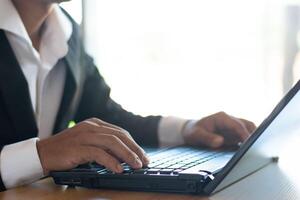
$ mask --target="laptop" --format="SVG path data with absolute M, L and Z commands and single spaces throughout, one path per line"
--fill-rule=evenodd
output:
M 155 192 L 170 192 L 179 193 L 202 194 L 210 195 L 223 189 L 273 162 L 278 162 L 281 150 L 288 148 L 289 142 L 300 136 L 300 80 L 285 96 L 278 104 L 271 113 L 260 125 L 249 138 L 235 151 L 229 150 L 223 151 L 181 146 L 160 149 L 150 148 L 145 148 L 150 158 L 150 164 L 146 168 L 134 170 L 123 162 L 124 172 L 121 174 L 113 173 L 102 166 L 95 163 L 88 163 L 67 171 L 52 171 L 50 174 L 53 178 L 56 184 L 92 188 L 103 188 L 129 190 Z

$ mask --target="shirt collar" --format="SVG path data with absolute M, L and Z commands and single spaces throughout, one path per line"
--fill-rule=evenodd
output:
M 31 45 L 32 43 L 24 25 L 21 18 L 11 0 L 0 0 L 0 28 L 17 36 L 23 39 Z M 56 3 L 53 10 L 50 14 L 46 20 L 46 26 L 42 37 L 46 36 L 55 35 L 55 38 L 59 38 L 56 36 L 60 36 L 61 40 L 65 41 L 65 44 L 70 39 L 72 32 L 72 25 L 67 17 L 62 11 Z
M 56 4 L 52 12 L 48 17 L 45 22 L 45 27 L 42 37 L 40 50 L 40 54 L 42 57 L 45 56 L 42 60 L 47 60 L 47 61 L 50 65 L 55 65 L 58 59 L 62 58 L 63 57 L 67 54 L 69 48 L 68 45 L 68 41 L 70 38 L 72 34 L 72 25 L 70 21 L 62 11 L 57 4 Z
M 70 21 L 67 17 L 62 11 L 58 4 L 55 4 L 52 12 L 49 16 L 46 21 L 46 26 L 47 26 L 45 31 L 52 32 L 53 32 L 60 36 L 63 40 L 67 42 L 70 38 L 72 34 L 72 25 Z
M 32 44 L 24 25 L 15 7 L 11 1 L 12 0 L 1 0 L 0 7 L 0 29 L 4 29 L 3 30 L 14 34 L 20 37 L 29 43 Z

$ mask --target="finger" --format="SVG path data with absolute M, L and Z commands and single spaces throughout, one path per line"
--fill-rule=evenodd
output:
M 196 145 L 201 145 L 213 148 L 217 148 L 221 147 L 224 143 L 224 138 L 221 136 L 215 133 L 209 132 L 206 130 L 200 127 L 196 129 L 194 133 L 189 136 L 189 143 Z
M 220 130 L 227 130 L 226 132 L 230 134 L 235 137 L 237 137 L 242 141 L 246 140 L 249 136 L 250 134 L 246 127 L 242 122 L 235 118 L 230 116 L 225 113 L 220 113 L 222 114 L 217 114 L 215 118 L 215 123 L 216 127 Z M 220 134 L 222 134 L 221 132 Z
M 94 161 L 101 165 L 105 166 L 107 168 L 112 171 L 117 173 L 121 173 L 123 172 L 123 168 L 118 160 L 103 150 L 95 147 L 84 147 L 82 152 L 83 152 L 85 157 L 89 159 L 88 161 Z
M 95 122 L 94 123 L 99 125 L 100 126 L 104 126 L 113 128 L 119 130 L 124 134 L 125 134 L 129 137 L 133 139 L 129 132 L 126 130 L 116 125 L 112 124 L 109 123 L 104 121 L 97 118 L 92 118 L 87 121 Z
M 241 120 L 245 125 L 249 132 L 251 133 L 256 129 L 256 125 L 252 122 L 245 119 L 240 118 L 239 120 Z
M 145 152 L 132 138 L 125 135 L 121 132 L 119 132 L 115 131 L 110 134 L 117 136 L 115 137 L 117 137 L 126 145 L 134 152 L 136 153 L 141 160 L 144 166 L 147 166 L 149 164 L 149 160 Z
M 235 134 L 232 134 L 232 131 L 224 130 L 222 131 L 222 135 L 224 138 L 224 145 L 228 146 L 235 145 L 239 144 L 241 141 L 240 137 L 239 139 Z
M 102 124 L 96 119 L 91 119 L 93 120 L 88 120 L 89 122 L 87 123 L 92 123 L 96 124 L 97 122 L 97 126 L 95 127 L 91 127 L 94 132 L 100 132 L 104 134 L 109 134 L 114 135 L 117 137 L 134 152 L 136 153 L 141 160 L 143 165 L 146 166 L 149 164 L 149 160 L 145 152 L 133 139 L 134 138 L 127 136 L 129 135 L 125 133 L 124 134 L 123 129 L 117 129 L 113 128 L 113 126 L 108 127 Z
M 113 124 L 111 124 L 102 120 L 101 120 L 97 118 L 93 118 L 86 120 L 89 121 L 93 122 L 98 125 L 101 126 L 103 125 L 109 127 L 119 130 L 126 132 L 128 132 L 124 129 L 123 129 L 120 127 Z
M 111 134 L 92 133 L 89 137 L 89 138 L 85 137 L 81 140 L 83 140 L 83 144 L 97 147 L 110 152 L 114 155 L 134 168 L 140 168 L 142 167 L 142 163 L 139 157 L 117 137 Z

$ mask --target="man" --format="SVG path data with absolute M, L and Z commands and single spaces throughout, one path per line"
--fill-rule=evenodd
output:
M 94 65 L 92 60 L 85 52 L 81 43 L 79 29 L 70 16 L 58 7 L 59 0 L 1 0 L 0 5 L 0 145 L 1 149 L 0 169 L 1 177 L 0 186 L 1 190 L 14 187 L 34 181 L 46 175 L 52 170 L 65 170 L 90 161 L 95 161 L 118 173 L 122 172 L 121 160 L 136 168 L 140 168 L 149 162 L 146 154 L 139 145 L 172 145 L 180 144 L 201 145 L 216 148 L 237 143 L 246 140 L 255 127 L 253 123 L 246 120 L 233 117 L 221 112 L 204 118 L 200 120 L 185 120 L 173 117 L 150 116 L 142 117 L 128 112 L 110 98 L 110 90 Z M 68 129 L 69 121 L 75 121 L 77 125 Z

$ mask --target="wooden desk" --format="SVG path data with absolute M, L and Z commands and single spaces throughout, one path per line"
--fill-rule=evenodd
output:
M 188 195 L 166 194 L 158 193 L 135 192 L 112 190 L 93 189 L 75 188 L 70 188 L 63 186 L 59 186 L 55 185 L 51 178 L 47 178 L 47 179 L 39 181 L 35 183 L 28 186 L 21 187 L 0 193 L 0 200 L 18 200 L 16 199 L 24 200 L 32 200 L 36 199 L 51 200 L 55 199 L 62 200 L 105 200 L 111 199 L 114 200 L 133 200 L 137 199 L 146 200 L 160 200 L 158 199 L 171 200 L 207 200 L 207 198 L 203 197 Z
M 46 200 L 54 199 L 65 200 L 70 199 L 75 200 L 79 199 L 94 200 L 110 199 L 115 200 L 133 200 L 137 199 L 148 200 L 157 200 L 161 199 L 168 200 L 209 200 L 207 199 L 216 200 L 255 200 L 285 200 L 300 199 L 300 172 L 299 174 L 300 164 L 296 164 L 290 165 L 272 164 L 225 189 L 209 197 L 189 195 L 167 194 L 157 193 L 135 192 L 111 190 L 102 190 L 100 189 L 96 190 L 80 188 L 68 188 L 64 186 L 58 186 L 53 183 L 52 179 L 48 178 L 49 179 L 42 180 L 30 185 L 13 189 L 0 193 L 0 200 L 16 200 L 18 199 L 25 200 L 43 199 Z

